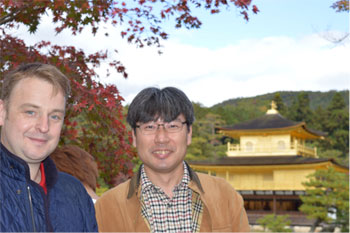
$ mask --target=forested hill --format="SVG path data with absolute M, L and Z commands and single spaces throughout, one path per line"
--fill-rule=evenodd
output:
M 230 99 L 215 105 L 211 108 L 221 107 L 229 105 L 234 106 L 249 106 L 254 105 L 258 110 L 265 107 L 270 105 L 269 104 L 274 97 L 276 93 L 279 93 L 286 107 L 290 107 L 297 98 L 301 91 L 282 91 L 278 92 L 270 93 L 253 97 L 243 98 L 238 98 Z M 347 106 L 349 107 L 349 90 L 345 90 L 343 91 L 334 91 L 322 92 L 304 91 L 309 97 L 310 103 L 310 107 L 313 111 L 318 107 L 326 108 L 331 101 L 333 96 L 337 92 L 341 93 Z
M 313 92 L 309 91 L 291 92 L 284 91 L 271 93 L 249 98 L 238 98 L 225 101 L 210 108 L 207 108 L 198 103 L 193 103 L 196 119 L 193 125 L 193 134 L 192 143 L 188 150 L 188 159 L 197 160 L 225 156 L 226 148 L 225 142 L 233 139 L 228 139 L 219 134 L 215 134 L 215 127 L 230 126 L 249 120 L 254 119 L 265 114 L 270 107 L 272 99 L 276 104 L 278 112 L 287 119 L 297 122 L 305 122 L 308 128 L 328 133 L 325 140 L 309 142 L 318 148 L 318 156 L 324 158 L 333 158 L 341 164 L 348 165 L 349 143 L 349 90 L 343 91 Z

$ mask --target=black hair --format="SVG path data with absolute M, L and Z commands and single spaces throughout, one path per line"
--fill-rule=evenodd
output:
M 128 108 L 127 121 L 134 130 L 135 130 L 137 122 L 144 123 L 151 121 L 155 121 L 160 118 L 164 120 L 165 122 L 169 122 L 176 119 L 180 114 L 184 115 L 187 125 L 190 126 L 195 120 L 193 107 L 191 102 L 188 98 L 184 92 L 174 87 L 168 87 L 161 89 L 153 87 L 149 87 L 142 90 L 134 99 Z

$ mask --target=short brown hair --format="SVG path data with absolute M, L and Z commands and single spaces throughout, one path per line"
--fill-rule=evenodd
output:
M 21 80 L 27 78 L 37 78 L 42 79 L 52 84 L 56 93 L 60 90 L 64 94 L 66 101 L 70 94 L 71 89 L 69 79 L 60 71 L 55 67 L 51 65 L 47 64 L 39 63 L 29 63 L 21 65 L 14 70 L 5 75 L 2 85 L 1 100 L 5 101 L 9 100 L 12 91 L 16 84 Z
M 83 184 L 87 185 L 95 191 L 96 191 L 96 188 L 98 173 L 97 165 L 93 156 L 86 151 L 77 146 L 73 145 L 68 145 L 60 148 L 56 148 L 56 149 L 50 156 L 55 163 L 58 170 L 69 174 L 75 177 L 80 180 Z

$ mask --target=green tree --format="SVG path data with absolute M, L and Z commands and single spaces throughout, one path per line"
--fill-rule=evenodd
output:
M 318 156 L 321 158 L 328 158 L 333 159 L 339 164 L 344 166 L 348 166 L 349 162 L 347 158 L 344 159 L 344 156 L 342 151 L 333 149 L 328 149 L 324 150 L 321 150 L 318 152 Z
M 333 97 L 330 104 L 329 105 L 327 109 L 328 111 L 332 111 L 342 109 L 344 109 L 346 106 L 344 99 L 340 92 L 336 92 Z
M 334 94 L 334 95 L 331 101 L 326 110 L 323 114 L 324 115 L 322 123 L 322 131 L 329 133 L 326 139 L 320 142 L 320 147 L 323 151 L 332 150 L 337 150 L 342 152 L 341 157 L 344 165 L 348 160 L 349 148 L 349 109 L 346 105 L 344 99 L 341 94 L 338 92 Z
M 265 216 L 257 220 L 257 223 L 261 225 L 264 229 L 265 233 L 266 231 L 275 232 L 292 232 L 292 229 L 288 228 L 288 227 L 291 223 L 291 222 L 288 218 L 290 217 L 287 215 L 282 215 L 268 214 L 270 215 L 265 215 Z
M 303 203 L 300 208 L 300 210 L 308 215 L 308 218 L 316 220 L 311 230 L 312 231 L 322 223 L 331 227 L 326 230 L 333 232 L 336 226 L 340 227 L 345 232 L 349 232 L 349 176 L 350 175 L 335 171 L 331 166 L 328 170 L 319 170 L 308 176 L 309 181 L 302 183 L 306 188 L 306 194 L 301 196 L 300 197 Z M 331 217 L 335 215 L 335 219 Z
M 327 110 L 321 106 L 318 106 L 314 111 L 314 117 L 312 123 L 309 127 L 315 129 L 315 130 L 324 131 L 324 122 L 327 121 Z
M 300 92 L 297 97 L 297 98 L 293 103 L 288 113 L 288 118 L 295 121 L 302 122 L 311 123 L 313 118 L 313 114 L 310 108 L 310 101 L 308 93 L 304 92 Z
M 203 119 L 197 119 L 194 123 L 192 127 L 193 131 L 193 135 L 192 142 L 187 151 L 187 160 L 214 159 L 225 156 L 226 146 L 222 144 L 220 140 L 221 136 L 215 133 L 215 128 L 222 125 L 223 121 L 219 115 L 211 113 L 207 113 Z
M 193 108 L 194 108 L 194 112 L 196 120 L 199 120 L 205 118 L 206 114 L 208 114 L 210 110 L 210 109 L 205 107 L 201 104 L 200 103 L 196 103 L 192 102 Z
M 276 92 L 278 93 L 275 93 L 273 100 L 276 103 L 277 109 L 281 115 L 285 115 L 287 111 L 287 109 L 284 103 L 282 98 L 281 97 L 280 93 Z
M 259 109 L 260 106 L 250 102 L 244 102 L 240 103 L 237 105 L 227 105 L 223 106 L 213 107 L 210 109 L 212 113 L 219 115 L 223 118 L 222 119 L 226 125 L 232 125 L 258 117 L 266 113 L 266 107 L 263 107 L 263 109 Z M 264 106 L 268 106 L 265 103 Z

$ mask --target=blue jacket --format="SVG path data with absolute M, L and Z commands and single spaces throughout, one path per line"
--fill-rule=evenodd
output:
M 9 231 L 24 232 L 22 231 L 30 232 L 34 231 L 43 232 L 94 232 L 98 231 L 95 215 L 94 206 L 90 197 L 81 183 L 77 179 L 72 176 L 62 172 L 58 172 L 53 162 L 49 157 L 44 160 L 44 166 L 47 189 L 47 196 L 41 186 L 30 179 L 29 167 L 25 161 L 16 156 L 11 153 L 0 143 L 0 232 Z

